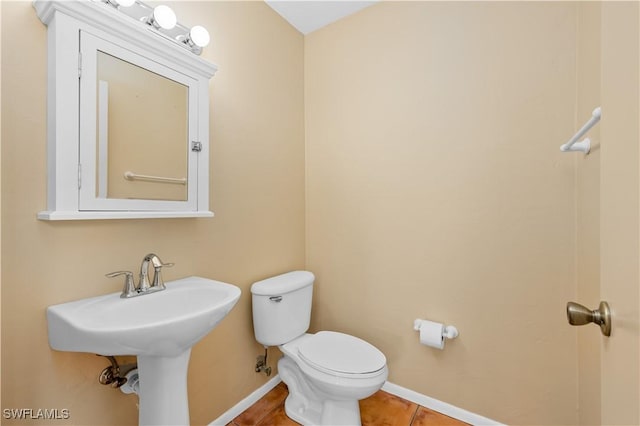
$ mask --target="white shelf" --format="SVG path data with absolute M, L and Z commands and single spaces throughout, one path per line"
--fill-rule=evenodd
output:
M 38 213 L 37 218 L 41 220 L 55 221 L 76 220 L 93 220 L 116 219 L 132 219 L 175 218 L 207 218 L 214 217 L 214 213 L 210 211 L 186 211 L 182 212 L 170 211 L 124 211 L 120 212 L 112 211 L 107 211 L 103 212 L 97 211 L 42 211 Z

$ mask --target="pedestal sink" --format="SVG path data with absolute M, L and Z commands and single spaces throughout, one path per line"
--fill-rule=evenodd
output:
M 49 344 L 54 350 L 93 353 L 103 355 L 136 355 L 140 380 L 139 397 L 139 425 L 189 425 L 187 390 L 187 370 L 191 347 L 213 329 L 237 303 L 241 293 L 239 288 L 230 284 L 198 277 L 190 277 L 166 283 L 166 290 L 129 299 L 120 298 L 120 292 L 51 306 L 47 310 Z

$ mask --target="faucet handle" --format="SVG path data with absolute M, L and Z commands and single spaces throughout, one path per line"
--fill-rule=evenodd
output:
M 159 263 L 154 265 L 154 275 L 152 285 L 151 283 L 151 288 L 158 290 L 159 289 L 165 289 L 166 287 L 163 280 L 161 273 L 162 267 L 170 267 L 174 266 L 174 263 L 162 263 L 160 260 Z
M 133 274 L 131 271 L 116 271 L 104 275 L 109 278 L 119 277 L 117 276 L 125 275 L 125 280 L 123 290 L 120 296 L 122 298 L 128 298 L 133 296 L 137 294 L 134 283 Z

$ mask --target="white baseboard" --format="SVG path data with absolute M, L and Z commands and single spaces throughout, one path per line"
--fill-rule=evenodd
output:
M 445 415 L 473 425 L 481 425 L 504 426 L 504 424 L 441 401 L 389 382 L 387 382 L 383 385 L 382 390 L 429 409 L 436 411 Z
M 243 412 L 250 407 L 282 381 L 277 373 L 276 375 L 263 385 L 220 416 L 209 424 L 209 426 L 224 426 L 226 425 Z
M 500 426 L 506 426 L 501 423 L 452 405 L 427 396 L 392 383 L 387 382 L 383 385 L 382 390 L 399 397 L 448 416 L 473 425 Z M 251 406 L 281 382 L 279 375 L 277 373 L 273 378 L 238 403 L 209 424 L 209 426 L 223 426 L 227 424 Z

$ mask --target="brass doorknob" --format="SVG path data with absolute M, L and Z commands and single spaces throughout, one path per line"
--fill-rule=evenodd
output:
M 577 326 L 590 323 L 594 323 L 600 326 L 602 334 L 609 337 L 611 333 L 611 315 L 609 306 L 607 302 L 601 301 L 597 310 L 590 310 L 584 306 L 574 302 L 568 302 L 566 310 L 569 324 Z

